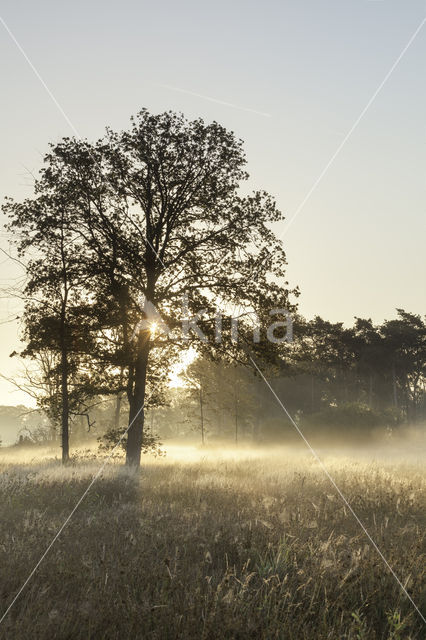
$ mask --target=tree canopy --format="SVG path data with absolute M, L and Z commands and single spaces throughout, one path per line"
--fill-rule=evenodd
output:
M 222 352 L 236 356 L 239 348 L 227 338 L 228 349 L 213 339 L 213 325 L 217 306 L 228 309 L 234 306 L 263 318 L 266 308 L 291 306 L 285 276 L 286 259 L 281 241 L 274 235 L 270 225 L 283 219 L 272 197 L 262 190 L 243 196 L 240 187 L 247 178 L 242 142 L 218 123 L 205 124 L 202 120 L 188 121 L 182 115 L 168 112 L 156 116 L 143 109 L 131 122 L 130 130 L 117 132 L 108 129 L 104 138 L 94 143 L 67 138 L 52 146 L 35 187 L 34 197 L 20 204 L 9 200 L 3 208 L 10 217 L 9 228 L 18 235 L 19 253 L 28 259 L 27 304 L 24 319 L 27 355 L 33 355 L 35 341 L 39 348 L 54 348 L 60 355 L 63 449 L 64 459 L 68 457 L 67 431 L 70 389 L 87 369 L 91 374 L 83 376 L 86 392 L 126 393 L 129 404 L 127 463 L 138 467 L 143 439 L 144 407 L 167 379 L 167 371 L 186 343 L 178 329 L 182 319 L 182 299 L 185 295 L 186 314 L 192 315 L 204 310 L 201 322 L 207 338 L 198 345 L 216 357 Z M 166 336 L 147 323 L 134 334 L 141 316 L 150 321 L 141 304 L 142 298 L 156 308 L 172 333 Z M 248 330 L 250 323 L 241 319 L 241 331 Z

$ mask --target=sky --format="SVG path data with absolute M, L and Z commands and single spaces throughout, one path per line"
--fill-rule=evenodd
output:
M 188 118 L 215 119 L 245 141 L 251 189 L 264 189 L 273 195 L 288 221 L 275 226 L 287 252 L 289 284 L 300 288 L 299 311 L 308 318 L 318 315 L 350 324 L 355 316 L 372 318 L 375 323 L 394 317 L 396 307 L 416 313 L 425 313 L 425 294 L 426 86 L 425 82 L 426 24 L 411 38 L 426 17 L 425 0 L 239 0 L 147 2 L 143 0 L 71 2 L 3 0 L 0 10 L 0 60 L 2 95 L 0 129 L 0 196 L 21 199 L 32 196 L 33 175 L 38 173 L 49 144 L 74 133 L 92 140 L 101 137 L 107 125 L 120 130 L 128 126 L 130 116 L 144 107 L 155 113 L 170 109 L 183 112 Z M 0 374 L 14 377 L 20 366 L 8 355 L 19 346 L 19 303 L 0 294 Z M 0 256 L 1 288 L 19 284 L 23 270 L 4 255 Z M 0 404 L 30 404 L 28 397 L 0 378 Z M 0 246 L 8 251 L 9 239 L 4 230 L 0 234 Z

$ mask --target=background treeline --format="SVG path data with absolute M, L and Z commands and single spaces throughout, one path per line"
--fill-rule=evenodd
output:
M 354 432 L 370 433 L 377 428 L 394 429 L 403 424 L 419 424 L 426 419 L 425 391 L 426 339 L 426 324 L 420 316 L 398 309 L 396 319 L 388 320 L 377 326 L 369 319 L 356 318 L 354 326 L 347 328 L 341 323 L 330 323 L 317 316 L 309 321 L 297 316 L 295 321 L 293 342 L 281 345 L 282 352 L 277 365 L 267 367 L 267 376 L 271 385 L 292 416 L 311 433 L 344 437 Z M 157 411 L 156 426 L 166 434 L 172 428 L 176 434 L 184 434 L 186 422 L 200 432 L 200 438 L 224 438 L 236 441 L 247 438 L 257 441 L 287 438 L 294 430 L 262 378 L 244 366 L 211 362 L 200 358 L 189 366 L 184 376 L 187 387 L 176 394 L 168 411 Z
M 389 432 L 404 424 L 420 424 L 426 420 L 425 386 L 425 321 L 420 316 L 398 309 L 396 318 L 375 326 L 371 320 L 356 318 L 352 328 L 317 317 L 309 321 L 297 315 L 294 324 L 294 338 L 292 342 L 278 345 L 280 356 L 274 365 L 261 363 L 274 390 L 297 422 L 311 435 L 346 439 L 355 433 L 367 435 L 376 430 Z M 164 387 L 162 393 L 147 411 L 145 427 L 148 438 L 196 439 L 200 442 L 237 444 L 250 441 L 258 443 L 288 440 L 295 432 L 262 378 L 253 369 L 241 364 L 213 360 L 200 354 L 180 375 L 182 386 Z M 75 406 L 70 426 L 72 444 L 79 445 L 96 437 L 114 443 L 125 425 L 128 408 L 124 393 L 113 395 L 99 396 Z M 46 441 L 58 439 L 61 419 L 55 420 L 55 412 L 46 408 L 37 425 L 33 413 L 30 427 L 19 433 L 29 442 Z M 50 388 L 50 403 L 55 406 L 55 389 Z M 48 408 L 49 396 L 45 396 L 43 401 Z M 60 386 L 58 382 L 56 394 L 60 396 Z

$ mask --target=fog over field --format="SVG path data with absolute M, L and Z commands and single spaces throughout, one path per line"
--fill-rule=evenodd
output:
M 110 2 L 4 0 L 0 12 L 2 75 L 0 181 L 0 640 L 424 640 L 426 636 L 426 349 L 424 218 L 426 147 L 424 143 L 426 12 L 425 1 L 313 0 Z
M 422 632 L 412 607 L 375 548 L 375 543 L 418 606 L 425 606 L 424 540 L 425 498 L 424 456 L 412 446 L 362 447 L 354 451 L 320 449 L 321 459 L 367 531 L 361 528 L 313 456 L 298 446 L 220 450 L 191 445 L 169 444 L 166 457 L 145 457 L 139 478 L 112 462 L 108 463 L 3 624 L 0 638 L 87 637 L 87 629 L 94 638 L 145 637 L 176 638 L 280 637 L 293 638 L 351 637 L 422 638 Z M 4 450 L 0 458 L 1 526 L 4 605 L 8 603 L 98 471 L 100 462 L 78 456 L 64 469 L 51 457 L 52 451 Z

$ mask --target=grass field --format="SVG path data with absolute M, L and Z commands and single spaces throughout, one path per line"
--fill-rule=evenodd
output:
M 196 639 L 222 638 L 345 639 L 424 639 L 422 621 L 314 459 L 302 452 L 228 452 L 226 456 L 212 452 L 177 448 L 161 459 L 144 459 L 140 475 L 132 478 L 117 463 L 109 465 L 79 508 L 0 627 L 0 637 L 6 639 Z M 324 454 L 326 466 L 418 606 L 425 612 L 426 592 L 424 563 L 425 482 L 420 463 L 408 463 Z M 54 459 L 16 462 L 12 455 L 0 455 L 1 474 L 0 485 L 0 604 L 3 612 L 89 483 L 100 463 L 79 461 L 63 471 Z

